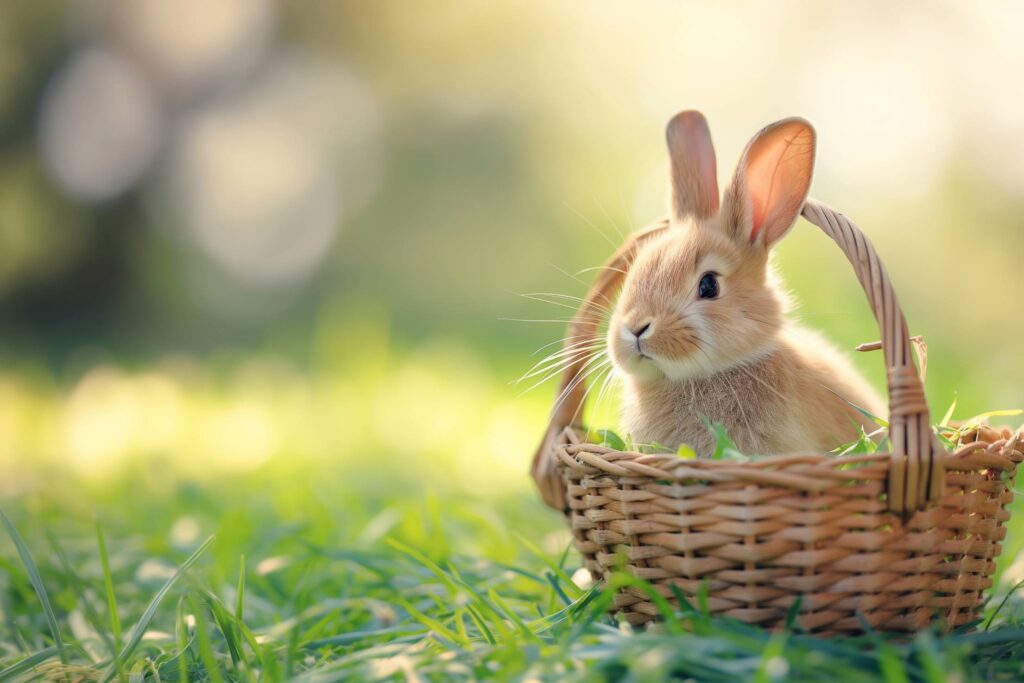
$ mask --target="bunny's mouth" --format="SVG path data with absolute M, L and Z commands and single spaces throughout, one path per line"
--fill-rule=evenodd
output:
M 627 344 L 621 344 L 618 348 L 617 352 L 612 354 L 615 364 L 626 374 L 639 379 L 656 379 L 665 375 L 657 359 L 647 347 L 639 339 L 634 342 Z

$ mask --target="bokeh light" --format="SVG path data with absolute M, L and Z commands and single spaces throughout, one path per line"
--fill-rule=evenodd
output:
M 346 141 L 340 131 L 365 147 L 373 144 L 362 89 L 344 73 L 332 73 L 293 56 L 273 64 L 259 80 L 230 93 L 187 115 L 181 123 L 177 144 L 169 162 L 171 203 L 180 210 L 184 224 L 201 248 L 220 265 L 239 278 L 259 283 L 288 284 L 309 276 L 327 254 L 343 214 L 342 202 L 365 200 L 367 188 L 342 186 L 340 180 L 351 177 L 364 184 L 367 175 L 338 173 L 339 166 L 367 164 L 365 155 L 339 158 L 339 144 Z
M 179 99 L 194 95 L 244 75 L 267 53 L 275 28 L 276 4 L 269 0 L 152 0 L 141 2 L 129 0 L 104 0 L 102 10 L 111 41 L 133 56 L 173 98 Z
M 160 141 L 160 113 L 155 93 L 132 65 L 114 54 L 98 48 L 89 48 L 75 55 L 54 78 L 43 96 L 39 117 L 39 139 L 42 157 L 56 181 L 72 195 L 91 201 L 106 200 L 129 189 L 141 178 L 154 160 Z

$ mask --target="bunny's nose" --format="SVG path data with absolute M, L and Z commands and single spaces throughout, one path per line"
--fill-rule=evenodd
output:
M 649 329 L 651 326 L 651 322 L 645 322 L 631 329 L 632 334 L 638 339 L 642 337 Z

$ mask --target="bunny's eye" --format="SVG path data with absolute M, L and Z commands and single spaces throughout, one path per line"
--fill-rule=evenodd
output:
M 699 282 L 698 291 L 699 298 L 704 299 L 715 299 L 719 294 L 719 285 L 717 275 L 711 272 L 703 274 Z

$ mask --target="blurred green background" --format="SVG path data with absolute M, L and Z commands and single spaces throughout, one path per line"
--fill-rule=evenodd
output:
M 723 186 L 746 139 L 771 120 L 798 113 L 816 124 L 821 144 L 812 195 L 852 215 L 875 241 L 897 286 L 913 333 L 924 335 L 930 350 L 928 394 L 938 415 L 958 396 L 958 415 L 1022 405 L 1024 315 L 1020 316 L 1024 143 L 1020 4 L 990 3 L 979 13 L 959 4 L 857 2 L 825 6 L 809 1 L 756 4 L 520 2 L 367 3 L 171 0 L 0 3 L 0 493 L 18 509 L 41 510 L 107 498 L 127 472 L 157 472 L 159 481 L 228 482 L 264 472 L 282 490 L 306 485 L 289 473 L 317 471 L 368 490 L 501 497 L 536 507 L 526 472 L 555 390 L 550 383 L 525 395 L 510 383 L 535 361 L 533 351 L 562 337 L 563 325 L 506 319 L 565 319 L 571 311 L 518 296 L 532 291 L 582 295 L 591 274 L 571 275 L 602 262 L 627 232 L 661 215 L 664 201 L 663 124 L 681 107 L 701 108 L 712 122 Z M 803 320 L 847 348 L 878 337 L 857 284 L 837 249 L 803 222 L 777 251 Z M 855 360 L 878 384 L 882 358 L 866 353 Z M 154 496 L 158 484 L 141 476 L 130 480 Z
M 938 414 L 958 395 L 960 413 L 1022 405 L 1021 210 L 1024 199 L 1024 121 L 1020 116 L 1020 5 L 998 2 L 977 13 L 962 5 L 847 3 L 825 9 L 815 2 L 621 5 L 569 3 L 272 3 L 267 0 L 43 2 L 0 4 L 0 486 L 6 496 L 36 490 L 41 469 L 99 480 L 135 461 L 159 459 L 191 473 L 224 475 L 287 458 L 390 477 L 389 459 L 411 460 L 429 472 L 448 472 L 468 489 L 526 490 L 526 465 L 555 388 L 549 384 L 521 397 L 509 383 L 530 366 L 532 351 L 562 336 L 561 324 L 513 322 L 503 318 L 561 319 L 571 311 L 516 296 L 537 291 L 582 295 L 589 275 L 567 276 L 602 262 L 625 233 L 659 216 L 664 202 L 662 125 L 680 107 L 700 107 L 712 122 L 723 185 L 744 142 L 763 124 L 786 115 L 801 114 L 817 125 L 821 142 L 813 195 L 852 215 L 875 241 L 893 274 L 913 333 L 925 335 L 931 354 L 928 394 Z M 878 337 L 854 278 L 833 245 L 803 222 L 779 249 L 782 270 L 801 303 L 801 317 L 846 348 Z M 881 357 L 865 354 L 856 361 L 878 382 Z

